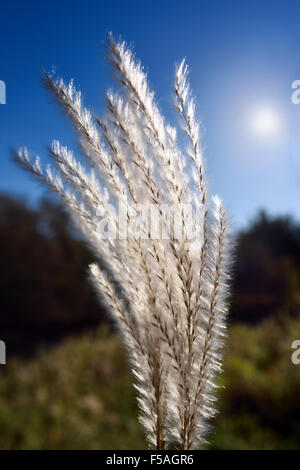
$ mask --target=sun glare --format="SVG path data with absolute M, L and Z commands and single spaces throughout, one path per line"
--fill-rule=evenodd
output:
M 277 136 L 280 130 L 281 126 L 281 122 L 279 114 L 275 109 L 271 108 L 262 108 L 255 110 L 252 114 L 250 118 L 250 122 L 251 130 L 256 136 L 264 138 L 268 138 Z

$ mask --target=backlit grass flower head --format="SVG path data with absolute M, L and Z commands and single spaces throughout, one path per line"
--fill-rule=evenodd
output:
M 189 87 L 187 66 L 183 60 L 175 71 L 174 99 L 181 123 L 179 132 L 167 123 L 158 107 L 142 66 L 124 42 L 117 42 L 110 34 L 108 42 L 109 58 L 120 85 L 117 93 L 111 89 L 107 91 L 107 111 L 102 120 L 95 116 L 83 103 L 82 97 L 72 80 L 69 84 L 44 72 L 44 83 L 72 121 L 78 133 L 83 160 L 57 140 L 52 143 L 50 153 L 55 165 L 43 168 L 38 157 L 32 157 L 25 147 L 16 153 L 17 161 L 49 186 L 63 199 L 75 223 L 93 250 L 99 262 L 90 266 L 90 275 L 99 295 L 107 304 L 109 313 L 121 334 L 130 359 L 142 422 L 151 448 L 196 449 L 203 442 L 208 429 L 208 423 L 214 412 L 215 375 L 221 370 L 221 355 L 227 310 L 226 302 L 229 258 L 226 215 L 220 200 L 216 196 L 209 202 L 203 167 L 202 151 L 199 139 L 199 126 L 195 117 L 195 102 Z M 176 236 L 172 229 L 167 237 L 152 237 L 148 226 L 143 232 L 128 231 L 126 236 L 120 236 L 118 212 L 121 203 L 126 208 L 125 217 L 127 225 L 132 224 L 137 205 L 142 205 L 156 209 L 162 228 L 166 228 L 169 208 L 177 208 L 172 222 L 180 223 L 182 237 Z M 192 222 L 196 236 L 189 237 L 185 229 L 188 223 L 185 207 L 192 207 L 194 216 Z M 111 227 L 116 227 L 116 236 L 103 236 L 103 220 Z

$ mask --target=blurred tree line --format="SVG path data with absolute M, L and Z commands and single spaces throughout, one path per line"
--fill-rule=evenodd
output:
M 276 316 L 284 314 L 293 316 L 298 314 L 300 310 L 300 227 L 289 217 L 282 217 L 272 218 L 262 211 L 246 230 L 238 234 L 236 241 L 235 262 L 233 268 L 233 286 L 231 316 L 231 320 L 255 324 L 270 316 Z
M 94 257 L 74 230 L 66 214 L 61 207 L 51 200 L 42 200 L 36 208 L 29 207 L 24 201 L 6 195 L 0 195 L 0 257 L 2 266 L 0 272 L 1 294 L 0 337 L 9 344 L 8 353 L 26 354 L 32 353 L 39 345 L 52 343 L 69 334 L 91 328 L 106 320 L 104 309 L 99 304 L 94 292 L 87 279 L 87 267 Z M 269 316 L 286 315 L 297 315 L 300 304 L 300 227 L 289 217 L 271 218 L 262 211 L 248 228 L 236 236 L 235 262 L 233 266 L 233 276 L 230 321 L 257 324 Z
M 0 278 L 1 292 L 0 323 L 1 339 L 7 341 L 8 353 L 27 354 L 33 352 L 37 346 L 54 342 L 68 334 L 98 325 L 105 317 L 103 311 L 87 278 L 87 268 L 93 259 L 90 252 L 73 229 L 66 214 L 60 206 L 50 200 L 42 200 L 37 208 L 30 208 L 21 200 L 4 195 L 0 195 L 0 255 L 1 263 Z

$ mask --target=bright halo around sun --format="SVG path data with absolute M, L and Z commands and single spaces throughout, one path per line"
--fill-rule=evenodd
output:
M 281 127 L 281 121 L 280 116 L 277 110 L 268 106 L 263 108 L 259 108 L 253 111 L 250 117 L 250 124 L 252 133 L 257 136 L 261 138 L 267 138 L 276 137 L 280 133 Z

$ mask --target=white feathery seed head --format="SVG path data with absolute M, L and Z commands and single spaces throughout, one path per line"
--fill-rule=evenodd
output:
M 184 59 L 176 68 L 174 88 L 175 105 L 180 117 L 182 134 L 175 126 L 168 124 L 159 109 L 144 69 L 124 41 L 116 42 L 111 34 L 108 41 L 109 58 L 121 87 L 117 94 L 110 88 L 107 93 L 107 111 L 101 121 L 84 105 L 81 93 L 75 88 L 73 80 L 67 83 L 44 72 L 45 84 L 72 122 L 78 134 L 83 160 L 56 139 L 48 149 L 53 163 L 44 169 L 38 157 L 32 158 L 26 147 L 17 151 L 14 158 L 27 170 L 35 175 L 62 198 L 76 225 L 87 241 L 98 261 L 90 266 L 90 278 L 122 338 L 129 357 L 142 422 L 150 448 L 163 449 L 172 448 L 184 450 L 195 449 L 202 445 L 209 430 L 209 422 L 215 413 L 215 399 L 216 377 L 222 368 L 222 347 L 226 333 L 227 303 L 230 255 L 226 214 L 221 201 L 217 196 L 212 197 L 213 208 L 208 199 L 198 121 L 196 117 L 196 103 L 191 91 L 188 79 L 188 67 Z

